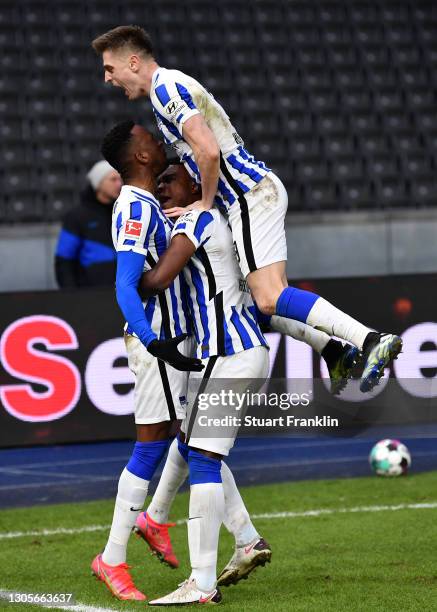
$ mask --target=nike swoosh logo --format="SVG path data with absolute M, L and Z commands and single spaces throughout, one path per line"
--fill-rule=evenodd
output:
M 247 554 L 251 551 L 256 544 L 258 542 L 254 542 L 253 544 L 247 547 L 245 547 L 244 552 Z
M 139 511 L 143 510 L 142 509 L 142 507 L 138 508 L 136 508 L 130 507 L 130 510 L 134 512 Z
M 189 517 L 189 520 L 191 520 L 203 518 L 204 517 L 198 516 L 196 517 Z

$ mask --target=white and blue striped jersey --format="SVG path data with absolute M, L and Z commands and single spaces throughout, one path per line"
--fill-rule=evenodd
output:
M 178 234 L 185 234 L 193 243 L 197 249 L 183 271 L 189 289 L 188 304 L 197 344 L 197 356 L 202 359 L 218 355 L 231 355 L 260 345 L 268 346 L 256 320 L 255 308 L 251 296 L 243 279 L 235 255 L 231 232 L 226 220 L 217 208 L 209 211 L 192 210 L 180 217 L 173 228 L 172 238 Z
M 200 113 L 214 134 L 221 152 L 219 181 L 215 204 L 227 210 L 242 194 L 246 193 L 262 180 L 269 170 L 263 162 L 257 160 L 245 150 L 244 144 L 223 108 L 203 86 L 193 78 L 177 70 L 171 70 L 159 67 L 153 74 L 150 98 L 158 126 L 167 144 L 171 144 L 189 173 L 196 182 L 200 183 L 200 176 L 191 147 L 183 138 L 182 127 L 186 120 L 195 115 Z
M 112 217 L 112 237 L 115 251 L 132 251 L 145 255 L 144 271 L 150 270 L 156 263 L 168 246 L 173 225 L 162 212 L 159 203 L 151 193 L 136 187 L 124 185 L 114 205 Z M 186 332 L 190 329 L 186 302 L 182 295 L 181 284 L 185 283 L 181 274 L 164 293 L 147 298 L 143 303 L 146 318 L 152 330 L 159 339 L 167 339 Z M 125 332 L 135 335 L 126 322 Z

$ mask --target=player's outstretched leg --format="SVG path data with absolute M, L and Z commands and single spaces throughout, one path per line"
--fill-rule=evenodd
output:
M 224 496 L 221 475 L 221 460 L 207 456 L 202 453 L 190 448 L 188 457 L 189 463 L 190 485 L 191 485 L 188 530 L 188 538 L 192 571 L 190 578 L 185 581 L 173 592 L 163 597 L 149 602 L 149 605 L 177 605 L 217 603 L 221 602 L 221 595 L 216 586 L 216 571 L 218 542 L 220 527 L 224 517 Z
M 370 391 L 379 381 L 386 367 L 390 361 L 398 356 L 402 348 L 402 341 L 400 337 L 393 334 L 380 334 L 370 329 L 337 308 L 329 302 L 315 293 L 292 287 L 282 287 L 284 281 L 280 265 L 284 262 L 280 262 L 255 271 L 248 275 L 247 280 L 250 288 L 258 307 L 263 314 L 271 315 L 275 314 L 281 317 L 292 319 L 299 321 L 324 332 L 330 336 L 335 336 L 355 345 L 364 355 L 364 368 L 360 388 L 364 392 Z
M 247 579 L 250 573 L 258 566 L 263 566 L 271 560 L 272 552 L 267 542 L 259 535 L 252 522 L 237 487 L 231 471 L 223 461 L 221 471 L 225 500 L 225 509 L 224 524 L 228 530 L 235 538 L 235 551 L 230 560 L 219 575 L 217 581 L 217 586 L 227 586 L 238 583 L 241 579 Z
M 304 342 L 313 348 L 326 361 L 331 384 L 331 393 L 336 396 L 345 388 L 354 368 L 358 361 L 360 353 L 359 349 L 349 344 L 345 345 L 341 342 L 334 339 L 324 332 L 314 328 L 302 322 L 274 315 L 270 317 L 263 315 L 257 311 L 257 317 L 263 318 L 264 324 L 268 325 L 271 330 L 276 331 L 289 336 L 299 341 Z
M 163 441 L 143 442 L 136 442 L 131 458 L 120 476 L 112 524 L 108 541 L 102 554 L 96 556 L 91 565 L 92 572 L 99 580 L 103 582 L 113 595 L 120 600 L 145 600 L 146 596 L 135 587 L 126 562 L 127 543 L 132 529 L 146 499 L 149 483 L 155 471 L 168 447 L 168 440 Z

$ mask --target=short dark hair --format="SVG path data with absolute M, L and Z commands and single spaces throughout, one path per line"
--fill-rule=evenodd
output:
M 131 131 L 135 124 L 133 120 L 126 120 L 114 126 L 105 136 L 102 142 L 101 151 L 102 155 L 115 170 L 117 170 L 123 179 L 127 177 L 129 168 L 126 159 L 126 151 L 132 136 Z
M 96 53 L 101 55 L 105 50 L 118 50 L 123 48 L 127 48 L 147 56 L 153 56 L 153 47 L 151 39 L 149 35 L 144 29 L 139 26 L 133 25 L 127 25 L 125 26 L 119 26 L 99 36 L 93 40 L 91 44 Z

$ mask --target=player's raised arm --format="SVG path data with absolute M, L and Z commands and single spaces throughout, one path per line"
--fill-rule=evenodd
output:
M 160 121 L 173 133 L 181 135 L 192 150 L 201 182 L 202 192 L 202 199 L 190 205 L 189 209 L 195 208 L 208 211 L 212 206 L 217 192 L 220 166 L 220 149 L 215 136 L 194 102 L 187 83 L 183 85 L 165 74 L 162 78 L 163 82 L 155 87 L 151 92 L 151 100 L 155 113 Z M 169 209 L 165 213 L 170 217 L 179 216 L 180 212 Z
M 202 192 L 202 200 L 190 206 L 206 209 L 206 210 L 212 207 L 217 190 L 219 174 L 220 158 L 220 152 L 218 144 L 214 135 L 201 114 L 189 118 L 183 126 L 183 136 L 192 149 L 200 173 Z

